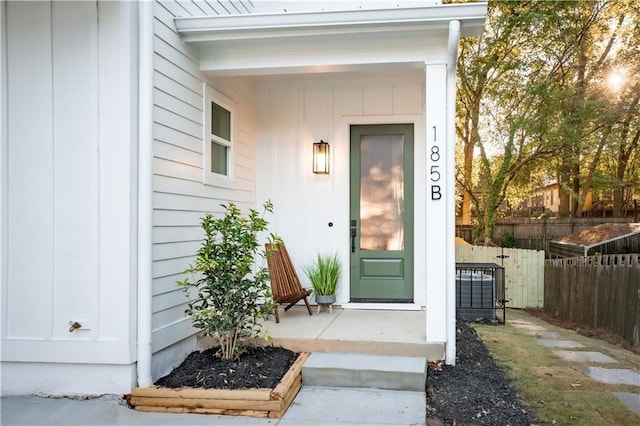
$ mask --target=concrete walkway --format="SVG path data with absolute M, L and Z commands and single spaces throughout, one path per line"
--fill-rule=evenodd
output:
M 359 424 L 388 425 L 424 425 L 426 417 L 426 401 L 424 392 L 413 392 L 371 389 L 358 389 L 315 387 L 304 386 L 282 419 L 264 419 L 239 416 L 229 416 L 140 412 L 129 408 L 120 398 L 113 396 L 106 396 L 94 399 L 81 400 L 45 398 L 33 396 L 1 397 L 1 425 L 177 425 L 276 425 L 280 426 L 331 425 L 355 425 Z
M 555 355 L 567 361 L 595 381 L 604 385 L 613 385 L 620 384 L 640 387 L 640 356 L 636 355 L 631 352 L 619 349 L 608 348 L 604 341 L 593 339 L 578 335 L 575 331 L 561 329 L 550 325 L 540 325 L 541 321 L 536 319 L 535 322 L 513 312 L 511 316 L 507 315 L 507 322 L 526 334 L 538 337 L 538 343 L 551 349 Z M 640 388 L 635 392 L 612 392 L 621 402 L 631 410 L 640 416 Z M 626 364 L 627 368 L 621 368 L 620 364 Z M 608 350 L 609 354 L 601 353 Z
M 120 397 L 111 395 L 93 399 L 77 400 L 63 398 L 59 399 L 33 396 L 3 397 L 1 401 L 1 425 L 280 425 L 345 425 L 366 424 L 393 425 L 423 425 L 426 421 L 426 399 L 425 392 L 356 388 L 317 387 L 304 385 L 282 419 L 262 419 L 247 417 L 187 414 L 146 413 L 130 409 Z M 269 344 L 281 345 L 296 351 L 323 352 L 343 352 L 420 357 L 442 358 L 444 351 L 443 344 L 427 344 L 425 336 L 425 311 L 410 311 L 334 309 L 332 314 L 325 311 L 309 316 L 305 308 L 297 306 L 285 313 L 281 311 L 281 323 L 270 321 L 263 325 L 271 337 Z

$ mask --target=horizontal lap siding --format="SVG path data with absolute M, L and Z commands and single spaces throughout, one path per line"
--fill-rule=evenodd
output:
M 236 103 L 233 178 L 229 188 L 216 187 L 203 184 L 203 82 L 208 80 L 200 73 L 197 53 L 184 44 L 175 29 L 173 19 L 178 16 L 197 16 L 238 13 L 237 7 L 245 14 L 250 4 L 244 5 L 240 2 L 195 0 L 191 1 L 157 1 L 154 6 L 154 95 L 153 226 L 153 350 L 158 351 L 193 334 L 189 319 L 185 317 L 186 298 L 175 282 L 184 278 L 183 271 L 193 259 L 202 239 L 200 219 L 206 212 L 221 213 L 220 203 L 236 202 L 244 211 L 255 204 L 255 114 L 253 110 L 253 84 L 250 80 L 234 79 L 218 79 L 207 83 Z

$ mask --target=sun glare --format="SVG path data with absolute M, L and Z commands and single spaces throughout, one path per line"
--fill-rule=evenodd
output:
M 612 71 L 609 75 L 607 79 L 607 84 L 609 88 L 616 92 L 620 90 L 625 81 L 624 75 L 621 72 L 617 71 Z

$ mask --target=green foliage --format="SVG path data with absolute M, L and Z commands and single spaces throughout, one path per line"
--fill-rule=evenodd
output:
M 263 218 L 266 212 L 273 213 L 273 205 L 268 201 L 263 205 L 264 211 L 261 216 L 254 208 L 250 210 L 248 216 L 243 217 L 239 208 L 232 203 L 222 205 L 225 211 L 223 217 L 215 217 L 209 212 L 200 220 L 205 236 L 195 260 L 184 272 L 187 277 L 178 283 L 190 300 L 185 312 L 190 316 L 195 327 L 202 329 L 219 344 L 221 358 L 227 360 L 235 359 L 245 350 L 250 339 L 258 337 L 260 330 L 260 320 L 268 318 L 273 309 L 273 302 L 268 283 L 268 269 L 263 266 L 254 270 L 255 261 L 258 256 L 264 260 L 265 253 L 258 240 L 258 234 L 266 230 L 269 223 Z
M 490 2 L 486 26 L 482 39 L 462 39 L 458 62 L 458 87 L 456 131 L 461 145 L 458 151 L 456 178 L 464 193 L 462 212 L 469 212 L 472 203 L 477 213 L 476 235 L 491 245 L 496 219 L 505 201 L 514 203 L 525 198 L 531 187 L 532 178 L 542 181 L 555 180 L 560 184 L 560 215 L 580 216 L 589 191 L 596 188 L 613 192 L 614 211 L 620 215 L 625 198 L 639 188 L 636 168 L 640 150 L 640 8 L 634 0 L 596 2 L 530 2 L 498 1 Z M 608 84 L 608 78 L 614 71 L 623 76 L 617 89 Z
M 305 273 L 311 282 L 314 291 L 316 295 L 331 295 L 335 294 L 336 289 L 341 273 L 341 263 L 337 254 L 329 255 L 322 255 L 318 254 L 316 259 L 311 265 L 307 265 L 303 268 Z
M 516 248 L 517 246 L 517 240 L 513 232 L 504 232 L 502 236 L 502 242 L 501 247 L 508 248 Z

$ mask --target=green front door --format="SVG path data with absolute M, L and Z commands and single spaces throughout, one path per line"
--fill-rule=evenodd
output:
M 413 154 L 414 132 L 413 124 L 393 124 L 389 125 L 351 125 L 350 148 L 350 288 L 352 302 L 413 302 Z

